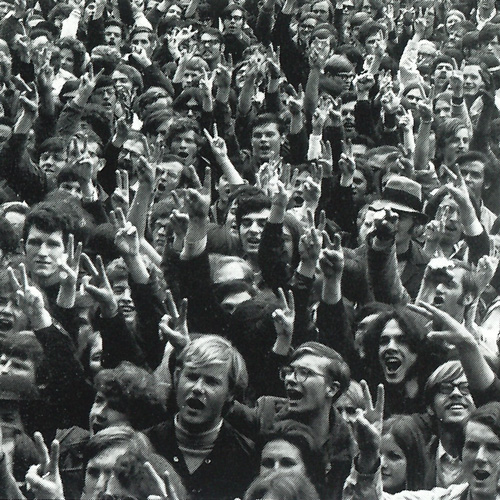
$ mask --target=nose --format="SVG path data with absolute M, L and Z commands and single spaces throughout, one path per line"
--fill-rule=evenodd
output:
M 94 492 L 96 495 L 100 493 L 104 493 L 107 489 L 107 485 L 109 480 L 110 474 L 106 472 L 101 472 L 95 486 L 95 490 Z
M 193 392 L 204 393 L 205 391 L 204 382 L 201 376 L 196 381 L 193 387 Z
M 484 463 L 487 461 L 487 457 L 485 447 L 484 445 L 481 445 L 478 450 L 475 458 L 476 462 L 482 464 L 480 463 Z
M 48 247 L 46 243 L 44 242 L 40 245 L 39 250 L 39 255 L 48 255 Z
M 450 395 L 451 396 L 457 396 L 461 397 L 462 395 L 462 393 L 460 391 L 458 386 L 454 386 L 452 391 Z
M 11 360 L 8 360 L 4 363 L 0 364 L 0 374 L 6 374 L 9 372 L 11 364 Z
M 396 339 L 390 338 L 387 344 L 387 349 L 397 350 L 397 344 L 395 340 Z

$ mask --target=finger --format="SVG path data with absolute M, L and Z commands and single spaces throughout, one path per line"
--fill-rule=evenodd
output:
M 171 316 L 177 321 L 179 317 L 179 315 L 177 307 L 173 298 L 173 296 L 170 290 L 168 290 L 167 289 L 165 302 L 169 311 Z
M 187 322 L 188 303 L 188 299 L 187 298 L 183 298 L 179 310 L 179 324 L 183 324 Z
M 162 497 L 167 497 L 168 495 L 167 489 L 163 480 L 162 479 L 153 467 L 150 462 L 146 461 L 144 464 L 144 466 L 146 470 L 153 479 L 154 482 L 157 488 L 161 493 Z
M 18 268 L 20 272 L 21 276 L 21 284 L 24 291 L 28 290 L 29 284 L 26 269 L 25 265 L 22 263 L 21 263 Z
M 456 60 L 453 56 L 452 58 L 452 62 L 453 68 L 454 71 L 458 71 L 458 65 Z
M 295 304 L 294 295 L 291 289 L 288 292 L 288 307 L 290 311 L 294 313 L 295 311 Z
M 326 214 L 325 210 L 321 210 L 320 212 L 318 225 L 317 228 L 320 232 L 323 232 L 325 230 L 326 224 Z
M 44 475 L 48 470 L 50 462 L 50 455 L 41 433 L 37 431 L 34 434 L 34 443 L 41 461 L 41 466 L 39 471 L 40 475 Z
M 377 388 L 377 398 L 375 407 L 375 411 L 381 416 L 383 415 L 383 411 L 385 406 L 385 392 L 383 384 L 379 384 Z
M 129 193 L 129 176 L 127 171 L 123 171 L 122 175 L 123 189 L 124 190 L 126 195 L 130 194 Z
M 211 189 L 211 169 L 210 167 L 206 167 L 205 171 L 205 175 L 204 179 L 203 188 L 206 193 L 209 193 Z
M 98 278 L 99 274 L 96 267 L 95 266 L 90 258 L 86 253 L 82 253 L 81 255 L 81 259 L 83 260 L 84 267 L 89 271 L 93 278 Z
M 293 187 L 295 186 L 299 175 L 299 171 L 298 168 L 295 168 L 292 175 L 290 183 L 290 186 Z
M 54 476 L 58 475 L 59 471 L 60 444 L 58 440 L 54 439 L 51 444 L 50 457 L 49 472 Z
M 280 307 L 283 309 L 287 307 L 287 303 L 285 294 L 283 289 L 281 287 L 279 288 L 278 289 L 278 296 Z
M 206 129 L 207 128 L 203 129 L 204 134 L 209 143 L 212 143 L 213 141 L 213 139 L 208 130 Z
M 325 229 L 322 231 L 323 239 L 323 246 L 326 248 L 333 248 L 333 245 L 329 236 Z
M 83 245 L 80 241 L 77 245 L 73 258 L 72 263 L 73 268 L 77 270 L 79 268 L 80 262 L 81 257 L 83 249 Z
M 189 173 L 190 176 L 193 181 L 193 182 L 195 189 L 199 189 L 202 188 L 202 185 L 198 175 L 194 166 L 193 165 L 189 165 L 188 169 Z
M 126 226 L 127 221 L 123 211 L 122 208 L 119 207 L 115 210 L 115 214 L 117 218 L 119 224 L 122 228 Z
M 371 394 L 367 383 L 366 380 L 361 380 L 360 384 L 362 389 L 363 393 L 364 400 L 368 409 L 373 409 L 373 404 Z
M 314 217 L 313 212 L 309 207 L 307 210 L 307 223 L 309 228 L 313 228 L 315 227 L 314 222 Z
M 74 256 L 74 236 L 73 234 L 69 234 L 68 239 L 67 250 L 68 260 L 69 262 L 73 262 Z
M 120 229 L 119 223 L 114 210 L 111 210 L 109 214 L 109 217 L 112 224 L 116 232 L 119 228 Z M 114 192 L 113 194 L 115 194 Z
M 338 251 L 339 250 L 341 249 L 341 237 L 338 233 L 334 235 L 333 240 L 333 249 Z
M 101 256 L 97 255 L 96 259 L 98 274 L 99 272 L 99 278 L 103 284 L 105 288 L 107 288 L 111 289 L 111 288 L 107 275 L 105 268 L 105 266 Z
M 214 139 L 217 139 L 219 137 L 218 132 L 217 124 L 214 122 L 213 128 L 214 132 Z

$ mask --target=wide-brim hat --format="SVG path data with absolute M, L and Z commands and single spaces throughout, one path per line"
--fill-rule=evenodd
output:
M 371 205 L 372 209 L 379 210 L 386 208 L 399 212 L 408 213 L 414 215 L 417 220 L 421 225 L 427 222 L 428 218 L 423 212 L 422 189 L 419 183 L 403 176 L 397 175 L 391 176 L 382 192 L 382 199 L 374 201 Z

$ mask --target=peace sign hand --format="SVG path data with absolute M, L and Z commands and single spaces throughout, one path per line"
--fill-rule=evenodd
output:
M 333 242 L 333 244 L 325 230 L 323 232 L 324 240 L 326 244 L 326 247 L 322 249 L 319 261 L 320 267 L 326 279 L 338 278 L 338 276 L 342 274 L 344 267 L 344 253 L 341 244 L 341 236 L 335 233 Z
M 80 241 L 75 249 L 74 235 L 70 234 L 68 238 L 67 253 L 66 251 L 65 256 L 58 261 L 60 283 L 60 287 L 57 299 L 58 306 L 64 308 L 72 308 L 74 305 L 76 294 L 76 290 L 80 267 L 80 259 L 82 251 L 82 244 Z
M 187 315 L 188 301 L 187 297 L 182 300 L 180 308 L 178 309 L 173 299 L 171 291 L 167 289 L 165 303 L 167 307 L 168 311 L 161 319 L 159 325 L 159 329 L 161 333 L 173 347 L 176 352 L 182 351 L 190 342 L 190 338 L 187 323 Z
M 124 258 L 131 257 L 135 257 L 139 255 L 140 245 L 137 229 L 131 222 L 127 221 L 125 216 L 122 210 L 119 208 L 116 210 L 110 212 L 110 218 L 116 232 L 114 240 L 115 244 Z
M 205 177 L 202 185 L 194 167 L 192 165 L 188 167 L 195 184 L 195 188 L 190 188 L 186 190 L 186 199 L 185 204 L 186 210 L 191 220 L 197 219 L 205 221 L 209 214 L 211 199 L 211 170 L 208 166 L 205 171 Z
M 273 348 L 273 352 L 283 355 L 288 355 L 291 345 L 293 336 L 295 316 L 295 305 L 293 293 L 291 290 L 287 292 L 288 300 L 282 288 L 278 288 L 279 302 L 279 307 L 273 312 L 272 317 L 277 336 L 276 342 Z
M 218 163 L 220 163 L 228 158 L 227 146 L 223 138 L 218 136 L 217 126 L 214 123 L 214 134 L 215 135 L 211 136 L 208 130 L 204 128 L 204 134 L 207 140 Z
M 119 169 L 116 172 L 116 187 L 111 196 L 111 203 L 114 210 L 120 209 L 126 213 L 128 213 L 130 204 L 130 200 L 129 179 L 128 171 Z
M 324 210 L 321 211 L 320 216 L 320 221 L 317 229 L 315 225 L 313 211 L 309 209 L 307 211 L 307 218 L 308 226 L 304 233 L 299 240 L 299 253 L 302 263 L 307 267 L 313 268 L 315 269 L 321 252 L 322 242 L 322 236 L 325 225 L 325 220 L 326 218 Z

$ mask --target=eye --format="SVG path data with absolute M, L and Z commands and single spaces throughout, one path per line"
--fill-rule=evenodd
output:
M 293 459 L 289 458 L 283 458 L 281 462 L 281 465 L 285 468 L 291 468 L 297 465 L 297 464 Z
M 273 460 L 269 458 L 264 458 L 261 463 L 261 466 L 267 469 L 269 469 L 273 468 L 274 464 Z

